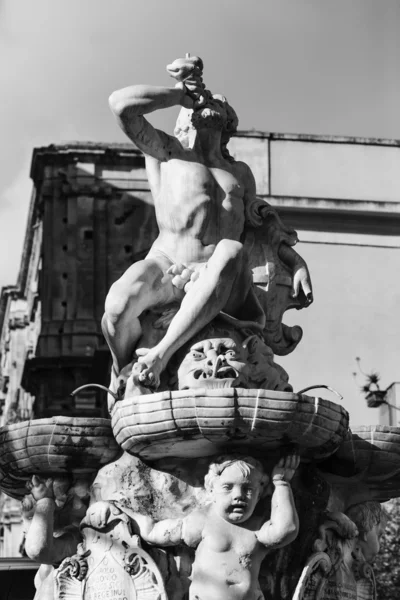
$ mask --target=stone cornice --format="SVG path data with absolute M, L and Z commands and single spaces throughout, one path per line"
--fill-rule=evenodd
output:
M 111 165 L 132 164 L 132 160 L 139 159 L 142 163 L 144 160 L 143 155 L 139 149 L 132 143 L 127 144 L 84 142 L 70 142 L 63 144 L 52 144 L 48 146 L 35 148 L 33 154 L 31 163 L 30 176 L 36 185 L 42 180 L 44 167 L 48 165 L 55 165 L 60 166 L 74 162 L 106 162 Z
M 265 132 L 256 130 L 244 130 L 242 131 L 238 131 L 235 137 L 254 138 L 259 138 L 274 141 L 290 141 L 338 144 L 359 145 L 382 146 L 400 147 L 400 140 L 385 138 L 375 138 L 352 136 L 340 136 L 324 135 L 304 134 L 282 133 Z

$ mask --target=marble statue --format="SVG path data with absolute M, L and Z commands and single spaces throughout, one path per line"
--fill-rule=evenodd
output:
M 274 490 L 271 501 L 271 516 L 266 521 L 265 512 L 254 515 L 256 505 L 268 489 L 269 478 L 265 473 L 260 462 L 251 457 L 239 455 L 220 456 L 210 464 L 204 483 L 208 496 L 208 503 L 200 509 L 194 510 L 184 518 L 155 521 L 152 517 L 138 513 L 131 513 L 142 539 L 150 544 L 162 547 L 183 544 L 196 549 L 191 578 L 190 595 L 191 600 L 206 598 L 260 600 L 264 597 L 257 582 L 261 562 L 269 551 L 283 547 L 295 539 L 298 532 L 298 519 L 290 484 L 299 462 L 299 457 L 294 455 L 281 459 L 272 470 L 271 480 Z M 112 513 L 112 505 L 101 503 L 90 507 L 86 519 L 86 525 L 105 528 Z
M 315 553 L 311 556 L 303 571 L 303 576 L 294 595 L 294 600 L 328 600 L 346 598 L 350 600 L 376 600 L 375 581 L 371 565 L 380 548 L 380 539 L 386 527 L 388 516 L 384 509 L 378 502 L 366 501 L 349 507 L 345 513 L 337 512 L 326 512 L 326 519 L 319 529 L 320 537 L 315 541 L 314 546 Z
M 301 329 L 281 322 L 286 309 L 307 307 L 313 300 L 309 268 L 294 249 L 297 233 L 283 223 L 274 208 L 257 196 L 251 168 L 231 156 L 227 146 L 239 123 L 235 112 L 224 96 L 210 93 L 203 81 L 203 60 L 188 55 L 169 64 L 166 71 L 177 81 L 174 87 L 134 86 L 112 93 L 109 103 L 123 131 L 143 151 L 160 233 L 146 258 L 132 265 L 112 286 L 107 296 L 102 324 L 113 362 L 108 406 L 110 419 L 55 417 L 10 424 L 0 429 L 0 489 L 23 502 L 27 554 L 41 564 L 36 579 L 36 600 L 271 600 L 376 600 L 376 592 L 372 565 L 387 518 L 380 503 L 400 495 L 400 438 L 397 428 L 373 426 L 349 429 L 349 415 L 341 404 L 316 396 L 294 391 L 285 370 L 274 359 L 293 351 L 302 337 Z M 174 137 L 154 128 L 145 117 L 152 112 L 174 106 L 181 107 Z
M 289 377 L 285 370 L 274 361 L 274 354 L 259 332 L 255 333 L 250 329 L 236 327 L 232 324 L 217 318 L 203 329 L 177 351 L 168 365 L 165 379 L 168 389 L 175 390 L 194 389 L 198 388 L 215 389 L 236 387 L 247 388 L 292 391 L 292 387 L 289 383 Z M 128 398 L 133 395 L 149 394 L 151 390 L 138 384 L 138 376 L 140 371 L 134 363 L 132 370 L 130 364 L 126 382 L 125 394 Z M 109 408 L 114 407 L 114 401 L 110 401 Z
M 232 319 L 241 321 L 261 332 L 271 330 L 273 337 L 289 337 L 286 342 L 277 341 L 277 346 L 292 348 L 299 340 L 298 329 L 290 337 L 289 327 L 282 333 L 281 320 L 283 312 L 291 305 L 308 305 L 312 300 L 311 282 L 306 264 L 292 248 L 297 239 L 294 231 L 284 226 L 276 213 L 266 202 L 257 198 L 253 174 L 245 163 L 235 160 L 228 154 L 227 143 L 237 128 L 238 118 L 224 96 L 213 94 L 205 89 L 202 79 L 202 61 L 196 57 L 176 60 L 167 70 L 179 82 L 173 87 L 136 85 L 114 92 L 110 98 L 110 106 L 124 132 L 145 153 L 146 170 L 155 205 L 159 234 L 146 258 L 132 265 L 111 288 L 107 297 L 103 322 L 103 331 L 113 357 L 113 388 L 122 369 L 131 364 L 135 355 L 140 367 L 135 370 L 136 383 L 155 389 L 159 387 L 161 374 L 175 352 L 222 312 Z M 160 309 L 176 307 L 164 335 L 146 348 L 141 317 L 151 309 Z M 290 299 L 268 307 L 269 299 L 256 292 L 253 278 L 263 291 L 281 271 L 291 280 L 292 290 Z M 181 106 L 174 137 L 154 128 L 144 116 L 151 112 L 174 106 Z
M 355 524 L 357 528 L 356 547 L 357 554 L 362 557 L 365 562 L 372 563 L 374 559 L 379 552 L 380 548 L 380 540 L 385 530 L 389 518 L 388 514 L 378 502 L 370 501 L 350 506 L 345 513 Z
M 200 388 L 213 389 L 234 387 L 292 391 L 292 386 L 288 383 L 289 377 L 285 370 L 274 362 L 274 355 L 261 336 L 242 329 L 238 330 L 214 321 L 212 325 L 206 327 L 177 353 L 172 365 L 178 381 L 178 389 L 189 389 Z M 170 384 L 173 389 L 173 380 Z

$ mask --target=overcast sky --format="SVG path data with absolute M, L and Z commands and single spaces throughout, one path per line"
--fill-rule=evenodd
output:
M 70 140 L 124 141 L 109 111 L 106 99 L 113 90 L 133 83 L 174 84 L 165 71 L 165 65 L 186 52 L 202 56 L 205 65 L 204 79 L 211 91 L 224 93 L 238 112 L 241 128 L 281 132 L 400 138 L 400 0 L 204 0 L 200 2 L 176 0 L 0 0 L 0 250 L 1 256 L 0 285 L 16 283 L 31 189 L 29 166 L 33 147 Z M 167 111 L 154 118 L 155 125 L 171 129 L 177 112 Z

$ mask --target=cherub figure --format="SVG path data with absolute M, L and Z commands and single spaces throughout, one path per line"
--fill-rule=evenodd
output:
M 379 552 L 380 548 L 380 539 L 384 532 L 389 518 L 388 514 L 384 509 L 379 502 L 367 501 L 350 506 L 346 511 L 346 515 L 353 521 L 356 526 L 358 531 L 358 535 L 356 539 L 355 552 L 359 559 L 371 563 Z
M 265 201 L 257 199 L 254 177 L 248 165 L 233 159 L 225 147 L 239 125 L 236 113 L 223 96 L 210 94 L 202 82 L 202 61 L 196 57 L 186 57 L 168 65 L 168 72 L 179 82 L 173 87 L 137 85 L 114 92 L 110 98 L 110 106 L 121 128 L 145 155 L 147 176 L 154 201 L 159 235 L 145 259 L 133 264 L 111 288 L 106 299 L 102 328 L 113 358 L 112 388 L 116 391 L 120 372 L 131 363 L 135 353 L 140 369 L 137 375 L 138 385 L 155 388 L 159 386 L 161 373 L 174 353 L 222 311 L 234 319 L 252 321 L 261 332 L 267 324 L 272 339 L 279 339 L 282 315 L 289 303 L 273 301 L 277 306 L 266 310 L 255 294 L 251 256 L 260 256 L 264 265 L 259 283 L 264 287 L 276 277 L 277 265 L 281 263 L 286 266 L 285 277 L 293 283 L 290 306 L 307 306 L 312 300 L 311 282 L 306 264 L 292 248 L 297 240 L 295 232 L 281 223 L 275 211 Z M 158 310 L 172 305 L 179 306 L 163 338 L 151 348 L 141 348 L 142 318 L 148 310 Z M 145 117 L 148 113 L 174 106 L 181 106 L 174 137 L 154 128 Z M 259 246 L 257 234 L 246 236 L 246 229 L 254 227 L 265 231 L 267 250 L 253 252 L 253 245 Z M 289 340 L 287 353 L 299 341 L 301 334 L 297 327 L 295 340 Z
M 135 513 L 131 514 L 142 538 L 150 544 L 161 546 L 171 546 L 183 544 L 196 549 L 192 572 L 189 596 L 191 600 L 259 600 L 263 598 L 258 579 L 261 562 L 268 552 L 287 545 L 296 538 L 299 526 L 298 519 L 290 484 L 299 462 L 298 456 L 292 455 L 281 459 L 273 469 L 271 478 L 274 489 L 271 501 L 271 515 L 269 520 L 255 508 L 260 499 L 267 491 L 270 480 L 260 462 L 249 456 L 230 455 L 220 457 L 210 465 L 205 481 L 209 501 L 204 507 L 194 510 L 189 516 L 179 519 L 167 519 L 157 522 L 149 516 Z M 104 527 L 111 514 L 112 506 L 102 502 L 89 509 L 86 519 L 92 526 Z
M 373 501 L 366 501 L 351 505 L 346 509 L 345 513 L 339 512 L 327 512 L 328 520 L 324 527 L 335 531 L 339 537 L 344 540 L 348 540 L 352 547 L 353 558 L 356 557 L 358 561 L 372 562 L 380 550 L 380 539 L 386 527 L 389 516 L 379 502 Z
M 45 480 L 35 475 L 27 485 L 31 495 L 25 496 L 22 503 L 22 509 L 25 537 L 25 551 L 30 558 L 42 564 L 35 577 L 35 583 L 36 591 L 35 600 L 42 598 L 49 600 L 54 597 L 53 580 L 54 567 L 58 567 L 62 560 L 75 554 L 82 539 L 79 529 L 80 522 L 86 511 L 86 507 L 83 501 L 76 497 L 75 504 L 72 508 L 66 505 L 68 492 L 72 484 L 66 479 L 55 479 L 49 478 Z M 87 495 L 87 491 L 82 488 L 78 494 L 82 497 Z
M 310 558 L 304 570 L 292 600 L 329 600 L 333 598 L 345 597 L 351 600 L 372 600 L 376 598 L 375 582 L 370 564 L 378 553 L 380 548 L 380 538 L 387 524 L 388 516 L 386 512 L 378 502 L 367 501 L 351 505 L 345 513 L 338 511 L 326 513 L 327 519 L 320 528 L 320 537 L 314 544 L 315 553 Z M 331 559 L 331 567 L 328 572 L 314 568 L 324 552 Z

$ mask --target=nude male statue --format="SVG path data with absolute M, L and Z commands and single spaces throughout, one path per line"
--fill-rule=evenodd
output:
M 202 61 L 197 58 L 180 59 L 167 68 L 178 81 L 175 87 L 161 87 L 142 85 L 128 87 L 113 93 L 110 98 L 110 106 L 122 130 L 144 153 L 148 178 L 155 206 L 159 235 L 146 258 L 132 265 L 111 288 L 107 297 L 102 325 L 104 334 L 112 353 L 114 375 L 131 362 L 136 350 L 141 371 L 138 378 L 143 386 L 158 388 L 161 373 L 173 354 L 196 333 L 222 311 L 237 319 L 251 319 L 264 326 L 265 316 L 253 290 L 252 277 L 241 240 L 245 225 L 246 208 L 255 198 L 255 182 L 250 168 L 244 163 L 228 158 L 224 150 L 230 137 L 236 130 L 238 122 L 236 114 L 223 96 L 211 95 L 202 82 Z M 171 322 L 163 339 L 152 349 L 136 348 L 142 332 L 139 318 L 144 311 L 177 302 L 181 306 Z M 154 128 L 143 115 L 172 106 L 182 106 L 173 137 Z M 308 273 L 300 270 L 298 274 L 297 291 L 301 288 L 311 302 L 311 289 Z M 294 251 L 288 247 L 283 252 Z

